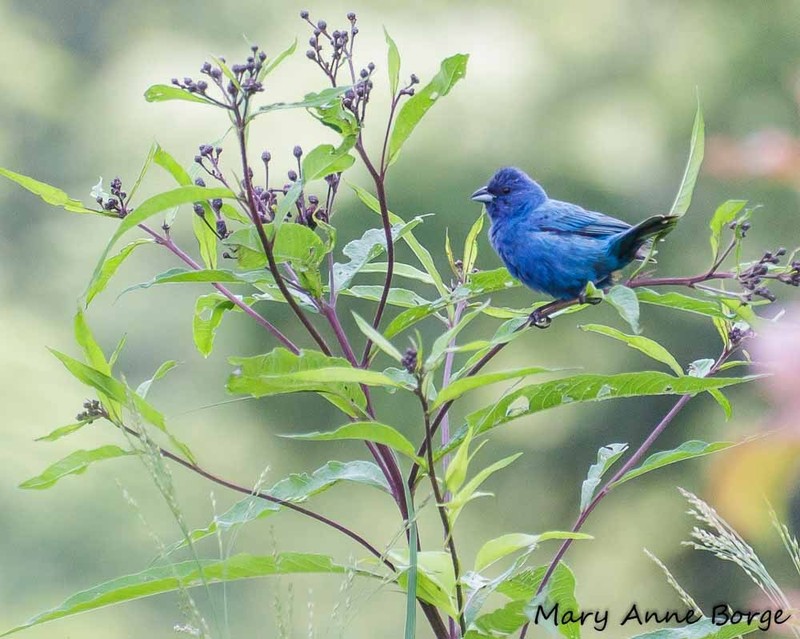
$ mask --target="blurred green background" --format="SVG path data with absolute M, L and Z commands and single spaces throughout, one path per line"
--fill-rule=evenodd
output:
M 444 229 L 459 245 L 480 209 L 467 198 L 499 165 L 516 164 L 533 174 L 552 195 L 633 221 L 668 209 L 681 178 L 698 89 L 710 135 L 743 138 L 763 129 L 797 132 L 796 74 L 800 68 L 800 3 L 729 0 L 660 2 L 637 0 L 538 2 L 329 2 L 307 3 L 313 17 L 338 25 L 350 9 L 359 15 L 358 57 L 375 61 L 383 80 L 385 51 L 381 26 L 386 25 L 403 53 L 403 73 L 430 78 L 442 58 L 457 51 L 471 53 L 467 79 L 432 110 L 405 148 L 389 182 L 390 206 L 402 216 L 435 213 L 417 230 L 445 273 Z M 0 165 L 62 187 L 85 202 L 99 176 L 131 182 L 154 139 L 188 165 L 198 146 L 224 133 L 225 121 L 217 111 L 186 103 L 146 104 L 141 95 L 148 85 L 193 74 L 210 53 L 244 57 L 248 39 L 275 55 L 298 36 L 298 53 L 270 78 L 264 101 L 293 100 L 324 85 L 303 53 L 307 36 L 296 1 L 0 0 L 0 95 Z M 71 421 L 87 394 L 45 349 L 47 345 L 74 354 L 70 319 L 113 224 L 52 209 L 6 181 L 0 185 L 0 405 L 4 406 L 0 473 L 0 628 L 10 627 L 87 586 L 144 568 L 158 552 L 156 538 L 170 544 L 179 532 L 142 466 L 133 459 L 96 465 L 82 478 L 68 478 L 46 492 L 23 492 L 15 486 L 77 447 L 90 448 L 115 439 L 99 425 L 54 444 L 33 443 L 34 438 Z M 325 404 L 288 398 L 191 410 L 225 400 L 226 355 L 266 352 L 273 344 L 243 317 L 227 317 L 208 362 L 195 351 L 190 333 L 193 303 L 204 287 L 162 287 L 115 297 L 122 289 L 178 264 L 165 252 L 146 246 L 91 308 L 89 320 L 107 351 L 127 332 L 121 370 L 136 385 L 167 358 L 183 362 L 150 395 L 210 470 L 251 486 L 266 468 L 268 484 L 291 472 L 310 471 L 331 458 L 344 460 L 365 454 L 361 446 L 289 443 L 274 434 L 329 429 L 342 421 Z M 676 485 L 734 504 L 727 515 L 750 536 L 781 578 L 791 577 L 774 537 L 764 530 L 767 508 L 759 497 L 743 517 L 723 480 L 734 455 L 676 466 L 625 486 L 605 501 L 584 529 L 597 539 L 575 545 L 567 557 L 578 578 L 578 599 L 585 608 L 609 607 L 620 616 L 632 601 L 664 610 L 681 604 L 642 547 L 661 557 L 702 605 L 747 605 L 754 589 L 738 569 L 680 546 L 692 527 Z M 479 456 L 483 464 L 519 449 L 526 455 L 488 484 L 498 498 L 478 501 L 458 521 L 462 554 L 470 558 L 483 540 L 507 532 L 539 532 L 572 526 L 583 477 L 599 446 L 612 442 L 639 443 L 671 400 L 644 399 L 557 409 L 503 428 Z M 228 588 L 229 637 L 273 637 L 288 623 L 293 637 L 400 637 L 404 601 L 392 588 L 359 583 L 340 593 L 341 579 L 325 577 L 239 583 Z M 798 244 L 797 191 L 789 184 L 745 171 L 735 180 L 702 175 L 690 214 L 662 248 L 659 267 L 669 274 L 694 274 L 708 265 L 707 222 L 717 203 L 740 197 L 763 205 L 748 243 L 753 258 L 781 244 Z M 495 368 L 539 364 L 611 372 L 651 366 L 633 351 L 577 330 L 569 316 L 544 333 L 532 330 L 496 361 Z M 27 632 L 26 637 L 172 637 L 183 619 L 176 596 L 164 596 L 84 615 Z M 727 424 L 711 398 L 696 398 L 658 445 L 663 450 L 691 438 L 715 441 L 757 433 L 770 409 L 756 391 L 734 390 L 735 419 Z M 346 560 L 359 550 L 316 523 L 288 512 L 246 528 L 235 542 L 236 551 L 315 550 Z M 338 489 L 314 500 L 313 506 L 377 540 L 389 539 L 401 525 L 389 502 L 367 489 Z M 283 112 L 261 118 L 252 132 L 252 153 L 268 148 L 285 171 L 293 144 L 310 147 L 332 138 L 305 113 Z M 683 363 L 717 353 L 718 340 L 710 324 L 648 308 L 643 315 L 645 332 L 671 348 Z M 237 498 L 176 468 L 174 477 L 189 526 L 203 526 Z M 341 245 L 378 219 L 345 193 L 336 217 Z M 417 408 L 379 392 L 378 410 L 415 440 L 421 436 Z M 797 450 L 790 448 L 770 500 L 788 518 Z M 454 419 L 501 394 L 494 386 L 464 399 Z M 292 336 L 301 333 L 281 306 L 264 310 Z M 581 315 L 579 319 L 620 324 L 604 307 Z M 533 298 L 518 289 L 494 301 L 523 306 Z M 478 267 L 500 265 L 483 236 Z M 428 516 L 427 548 L 438 543 L 438 527 Z M 154 171 L 142 194 L 169 184 Z M 627 636 L 639 630 L 611 625 L 603 636 Z M 534 559 L 546 564 L 556 546 L 541 548 Z M 367 176 L 358 168 L 349 179 L 368 187 Z M 212 558 L 220 552 L 213 541 L 202 549 Z M 366 132 L 375 143 L 379 126 Z M 493 329 L 488 319 L 475 332 Z M 197 602 L 209 612 L 203 592 Z

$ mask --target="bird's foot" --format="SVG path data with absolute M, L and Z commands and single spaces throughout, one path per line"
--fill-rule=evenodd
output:
M 529 319 L 531 325 L 541 329 L 546 329 L 552 324 L 552 320 L 546 313 L 550 305 L 545 305 L 545 306 L 538 308 L 531 313 Z
M 586 292 L 583 292 L 578 295 L 578 302 L 581 304 L 597 305 L 603 301 L 603 298 L 599 296 L 587 295 Z

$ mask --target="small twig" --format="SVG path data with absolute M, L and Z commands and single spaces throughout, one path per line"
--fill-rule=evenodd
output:
M 335 521 L 291 502 L 281 499 L 260 491 L 255 491 L 215 475 L 195 464 L 161 447 L 156 447 L 161 455 L 198 474 L 213 482 L 231 489 L 237 492 L 256 497 L 305 515 L 339 531 L 350 538 L 363 547 L 378 559 L 392 571 L 396 572 L 394 565 L 375 547 L 358 534 Z M 140 439 L 141 434 L 125 425 L 121 425 L 125 432 Z
M 228 288 L 219 283 L 211 283 L 214 288 L 273 335 L 296 356 L 301 350 L 275 326 L 240 298 L 232 293 Z M 156 242 L 169 250 L 191 268 L 198 271 L 204 269 L 194 259 L 177 246 L 170 237 L 161 235 L 154 231 L 146 225 L 140 223 L 139 227 L 154 238 Z
M 571 530 L 578 533 L 591 513 L 622 477 L 635 467 L 693 396 L 688 394 L 680 397 L 670 410 L 655 427 L 641 445 L 626 461 L 623 465 L 603 486 L 597 493 L 589 504 L 579 515 Z M 558 565 L 571 546 L 574 539 L 565 539 L 546 570 L 536 592 L 536 596 L 541 594 Z M 721 365 L 728 359 L 734 350 L 725 348 L 708 373 L 707 377 L 716 373 Z M 520 639 L 525 639 L 530 622 L 526 622 L 520 633 Z

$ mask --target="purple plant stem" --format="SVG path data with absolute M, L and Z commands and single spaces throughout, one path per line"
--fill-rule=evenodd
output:
M 623 465 L 603 486 L 597 493 L 587 507 L 581 512 L 572 528 L 572 532 L 578 532 L 582 527 L 592 512 L 620 479 L 638 464 L 656 441 L 690 400 L 693 396 L 688 394 L 680 397 L 670 410 L 655 427 L 650 434 L 633 454 L 626 461 Z M 549 565 L 536 592 L 537 596 L 542 593 L 547 583 L 561 560 L 572 545 L 573 539 L 565 539 Z M 722 363 L 734 352 L 726 348 L 716 361 L 706 376 L 711 376 L 717 372 Z M 522 628 L 519 639 L 525 639 L 530 622 L 527 622 Z
M 658 438 L 693 396 L 683 394 L 635 452 L 617 472 L 604 485 L 585 509 L 581 512 L 571 530 L 573 532 L 578 532 L 598 504 L 610 491 L 614 483 L 635 466 Z M 571 546 L 574 539 L 565 539 L 549 565 L 536 592 L 536 596 L 540 595 L 559 563 Z M 525 639 L 530 622 L 526 622 L 520 633 L 520 639 Z
M 214 288 L 268 331 L 294 354 L 299 354 L 300 350 L 296 345 L 275 326 L 255 310 L 234 294 L 226 287 L 219 283 L 211 283 Z M 198 271 L 204 269 L 194 259 L 177 246 L 171 238 L 163 236 L 154 231 L 146 225 L 140 223 L 139 227 L 154 238 L 156 242 L 166 248 L 191 268 Z
M 163 448 L 158 447 L 160 454 L 186 468 L 215 483 L 240 493 L 253 496 L 305 515 L 339 531 L 363 547 L 391 570 L 396 573 L 394 565 L 375 547 L 358 534 L 341 524 L 324 516 L 300 506 L 292 502 L 281 499 L 260 491 L 256 491 L 222 478 L 187 460 Z M 123 425 L 124 430 L 131 435 L 141 439 L 140 434 L 128 427 Z

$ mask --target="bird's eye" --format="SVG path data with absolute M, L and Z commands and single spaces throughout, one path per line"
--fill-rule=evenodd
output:
M 507 186 L 501 189 L 501 192 L 504 194 L 508 194 L 511 192 L 511 188 Z

